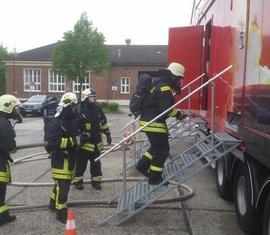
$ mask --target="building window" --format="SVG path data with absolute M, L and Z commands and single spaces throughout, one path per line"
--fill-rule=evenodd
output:
M 90 72 L 88 77 L 84 77 L 82 80 L 82 91 L 83 91 L 88 88 L 90 88 Z M 78 77 L 74 82 L 73 80 L 73 92 L 78 93 L 80 90 L 80 82 Z
M 121 77 L 121 93 L 124 94 L 129 94 L 130 92 L 130 78 L 128 77 Z
M 41 90 L 41 70 L 39 69 L 24 69 L 24 91 L 27 92 L 40 92 Z
M 66 86 L 66 80 L 64 76 L 63 75 L 59 75 L 54 73 L 53 70 L 49 70 L 49 74 L 48 75 L 49 79 L 48 88 L 49 92 L 65 92 Z

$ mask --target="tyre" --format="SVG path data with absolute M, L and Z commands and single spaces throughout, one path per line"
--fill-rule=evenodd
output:
M 240 227 L 243 231 L 248 232 L 256 232 L 260 226 L 261 222 L 261 217 L 259 213 L 255 210 L 254 206 L 252 206 L 252 192 L 251 183 L 250 181 L 248 169 L 246 165 L 242 163 L 240 163 L 236 170 L 235 178 L 234 183 L 234 203 L 236 212 L 236 216 Z
M 262 234 L 265 235 L 270 235 L 270 193 L 268 193 L 268 196 L 266 202 L 264 206 L 263 217 L 263 230 Z
M 232 192 L 232 187 L 231 182 L 228 176 L 227 177 L 226 169 L 227 167 L 225 158 L 221 158 L 223 159 L 219 159 L 216 163 L 215 174 L 216 172 L 216 186 L 219 194 L 222 199 L 227 200 L 232 200 L 233 197 Z

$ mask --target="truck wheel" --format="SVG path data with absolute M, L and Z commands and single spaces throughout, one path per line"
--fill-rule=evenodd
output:
M 270 194 L 269 192 L 265 205 L 264 204 L 263 219 L 263 233 L 261 234 L 266 235 L 270 235 Z
M 216 186 L 219 194 L 221 198 L 225 200 L 229 200 L 232 199 L 232 188 L 231 183 L 226 173 L 226 163 L 225 158 L 221 158 L 223 159 L 219 159 L 216 163 L 216 169 L 215 167 L 216 176 Z
M 234 202 L 236 213 L 237 218 L 239 225 L 243 231 L 248 232 L 256 232 L 258 229 L 260 222 L 260 218 L 261 218 L 252 205 L 252 192 L 250 180 L 248 170 L 246 166 L 244 164 L 240 163 L 236 170 L 236 172 L 234 184 Z

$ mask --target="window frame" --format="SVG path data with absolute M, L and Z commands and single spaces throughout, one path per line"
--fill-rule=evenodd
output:
M 88 76 L 87 76 L 83 78 L 84 80 L 88 79 L 88 82 L 84 81 L 82 83 L 82 91 L 88 88 L 90 88 L 90 72 L 88 72 Z M 74 82 L 73 80 L 72 89 L 73 92 L 78 94 L 80 92 L 79 89 L 79 84 L 78 77 Z M 78 87 L 78 89 L 77 90 L 74 88 Z
M 120 93 L 123 94 L 130 94 L 130 81 L 131 81 L 130 77 L 126 76 L 125 77 L 121 77 L 120 80 Z M 124 84 L 123 81 L 123 80 L 126 79 L 124 80 L 129 82 Z M 123 90 L 122 88 L 124 88 L 124 92 Z M 127 90 L 128 87 L 128 92 Z
M 65 93 L 66 91 L 66 77 L 62 75 L 60 75 L 56 73 L 51 69 L 48 69 L 48 92 L 53 93 Z M 64 85 L 64 90 L 58 90 L 58 86 L 60 85 Z M 52 91 L 50 85 L 54 86 L 54 84 L 57 88 L 57 90 L 52 89 Z M 54 80 L 56 77 L 57 81 L 58 82 L 51 82 L 51 76 Z M 64 79 L 63 83 L 58 81 L 61 80 Z
M 24 68 L 23 71 L 23 91 L 26 92 L 41 92 L 42 79 L 41 78 L 41 69 L 33 68 Z M 39 72 L 39 74 L 37 78 L 34 78 L 34 82 L 34 83 L 38 85 L 40 89 L 31 90 L 29 84 L 29 89 L 24 88 L 26 87 L 26 71 L 30 71 L 28 70 L 37 71 Z M 32 84 L 33 80 L 32 76 L 31 74 L 31 79 L 30 81 Z M 36 82 L 38 81 L 35 81 L 36 79 L 40 81 Z

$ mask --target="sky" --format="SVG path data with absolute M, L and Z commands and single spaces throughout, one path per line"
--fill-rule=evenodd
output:
M 93 0 L 1 0 L 0 9 L 0 44 L 8 49 L 9 52 L 16 50 L 17 53 L 54 43 L 62 39 L 64 32 L 72 30 L 75 24 L 79 19 L 82 13 L 86 12 L 94 27 L 105 36 L 105 43 L 110 45 L 121 44 L 125 44 L 125 39 L 130 38 L 133 45 L 156 45 L 158 44 L 163 45 L 168 43 L 168 32 L 170 27 L 175 27 L 188 26 L 190 22 L 193 0 Z

